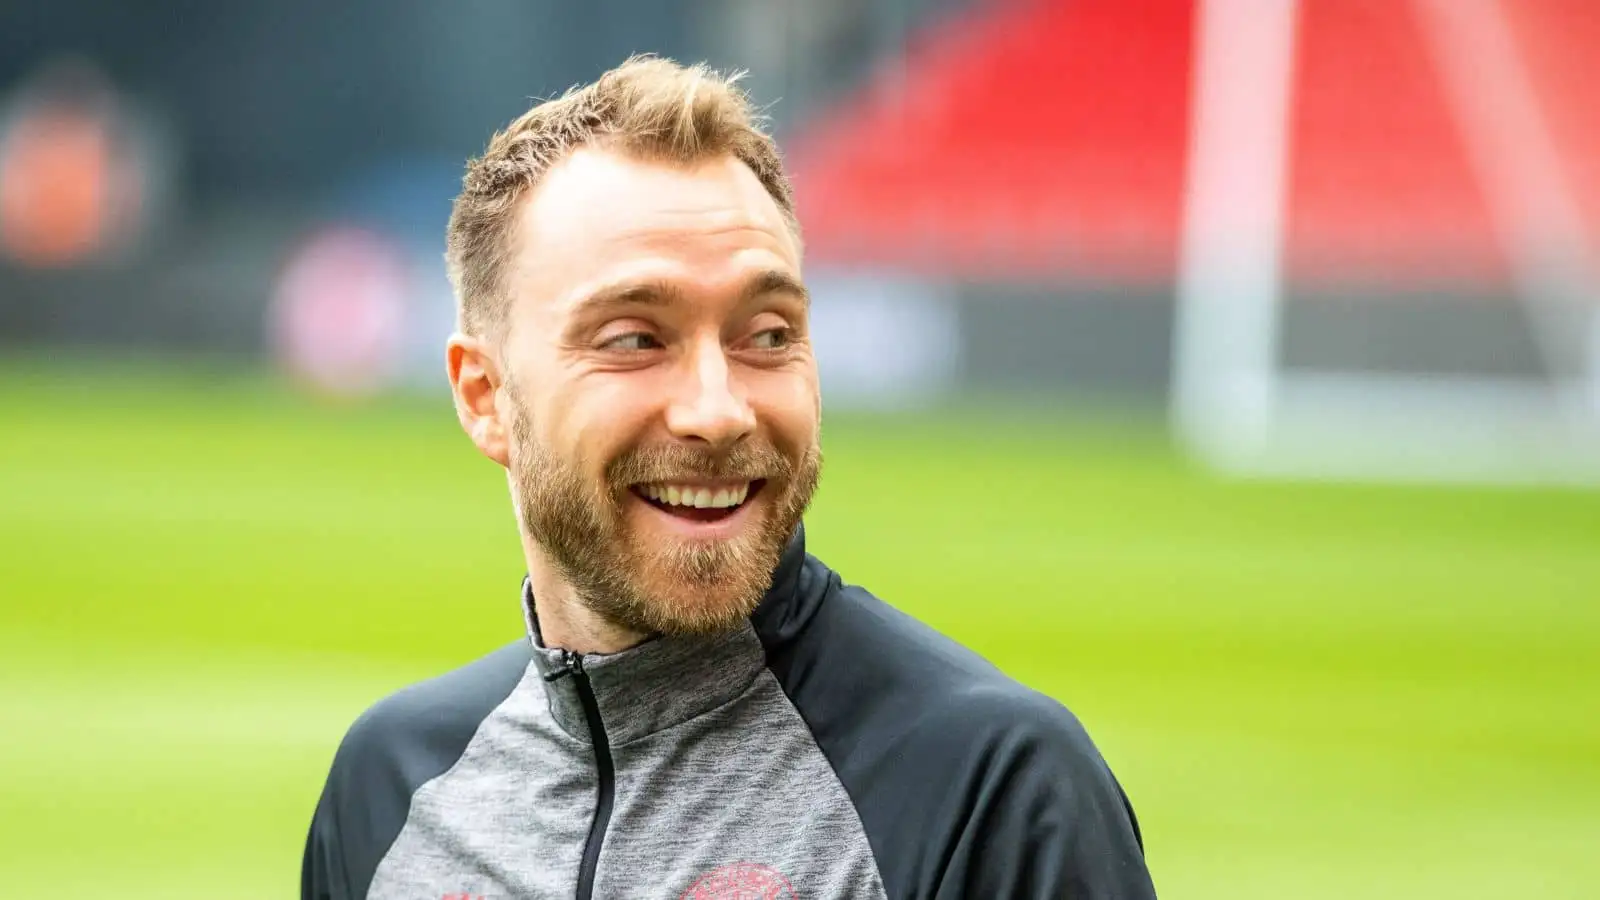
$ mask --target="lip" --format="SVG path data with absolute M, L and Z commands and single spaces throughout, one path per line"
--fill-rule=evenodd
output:
M 745 528 L 748 518 L 755 515 L 755 508 L 765 502 L 766 489 L 769 485 L 764 483 L 758 491 L 726 517 L 715 521 L 701 522 L 683 518 L 663 510 L 631 489 L 627 491 L 628 500 L 666 530 L 687 540 L 707 542 L 722 540 L 732 537 Z M 692 483 L 712 486 L 713 482 L 702 482 L 697 480 Z

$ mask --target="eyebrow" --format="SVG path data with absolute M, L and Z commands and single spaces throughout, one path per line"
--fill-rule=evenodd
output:
M 781 270 L 769 269 L 760 272 L 749 281 L 742 293 L 741 303 L 770 294 L 789 294 L 809 307 L 810 303 L 809 290 L 794 276 Z
M 656 279 L 642 282 L 625 282 L 600 288 L 578 302 L 577 310 L 588 313 L 621 307 L 635 307 L 639 306 L 662 307 L 682 303 L 685 295 L 682 288 L 672 282 Z M 795 276 L 778 269 L 766 269 L 753 275 L 741 290 L 739 300 L 741 304 L 769 294 L 788 294 L 810 306 L 809 292 Z

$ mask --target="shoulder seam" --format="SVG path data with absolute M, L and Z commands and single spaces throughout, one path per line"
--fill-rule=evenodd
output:
M 809 721 L 788 691 L 781 678 L 768 666 L 763 666 L 762 673 L 773 680 L 786 704 L 803 726 L 812 748 L 820 755 L 837 785 L 849 801 L 852 814 L 872 857 L 874 874 L 886 897 L 888 890 L 881 864 L 860 811 L 858 799 L 853 795 L 836 768 L 833 760 L 822 748 Z
M 535 668 L 531 657 L 523 666 L 520 672 L 507 691 L 494 702 L 477 722 L 470 735 L 444 770 L 410 788 L 405 798 L 405 814 L 400 819 L 400 824 L 382 851 L 375 858 L 361 896 L 369 893 L 379 871 L 410 823 L 413 806 L 417 796 L 428 787 L 448 778 L 460 765 L 488 722 L 517 692 L 528 680 L 529 671 Z M 354 888 L 355 884 L 350 877 L 346 860 L 341 860 L 347 884 Z

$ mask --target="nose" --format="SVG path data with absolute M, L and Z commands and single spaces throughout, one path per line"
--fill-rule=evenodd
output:
M 707 336 L 694 344 L 685 361 L 684 387 L 677 400 L 668 407 L 666 426 L 675 438 L 693 442 L 701 442 L 720 448 L 732 446 L 752 432 L 756 425 L 753 411 L 742 395 L 740 387 L 734 381 L 719 337 Z

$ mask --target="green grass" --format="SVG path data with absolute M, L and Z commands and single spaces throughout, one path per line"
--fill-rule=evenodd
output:
M 1600 845 L 1600 493 L 1220 482 L 1181 463 L 1150 427 L 971 413 L 828 421 L 824 487 L 808 525 L 812 549 L 846 575 L 983 652 L 1021 679 L 1063 698 L 1088 725 L 1136 803 L 1164 898 L 1593 898 Z M 518 636 L 519 555 L 502 476 L 472 451 L 443 402 L 358 407 L 312 404 L 250 379 L 117 370 L 64 381 L 21 375 L 0 369 L 0 886 L 22 897 L 274 898 L 294 895 L 303 830 L 337 739 L 361 708 L 392 689 L 466 661 Z

